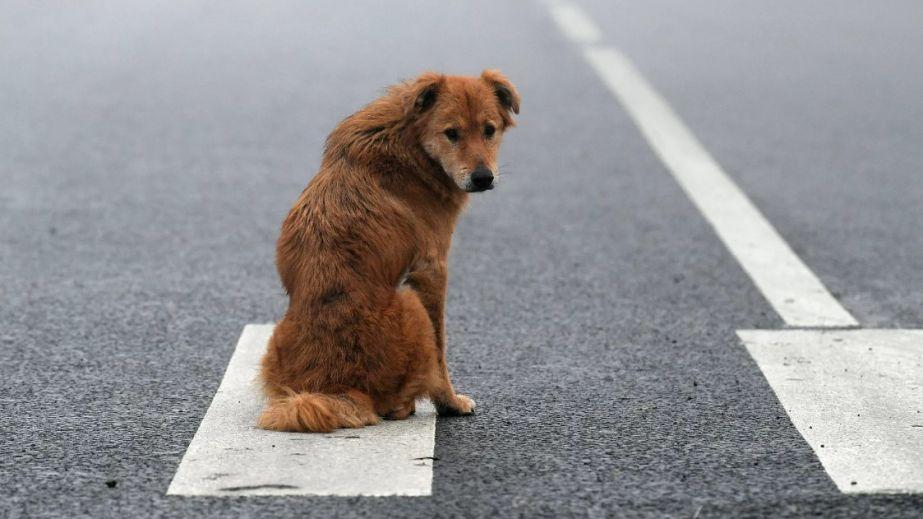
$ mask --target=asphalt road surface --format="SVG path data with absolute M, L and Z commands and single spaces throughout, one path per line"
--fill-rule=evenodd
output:
M 649 145 L 632 120 L 542 2 L 5 2 L 0 9 L 0 516 L 170 516 L 351 517 L 514 516 L 755 516 L 920 517 L 923 494 L 841 493 L 735 333 L 741 329 L 782 329 L 786 325 Z M 189 497 L 165 493 L 218 387 L 244 325 L 277 320 L 286 304 L 272 261 L 279 223 L 318 165 L 324 137 L 335 124 L 396 81 L 429 69 L 471 74 L 500 67 L 522 93 L 522 114 L 504 142 L 500 188 L 473 197 L 457 228 L 451 260 L 447 318 L 450 366 L 458 389 L 479 401 L 474 417 L 437 420 L 431 495 L 416 497 Z M 923 328 L 923 11 L 916 2 L 618 2 L 576 0 L 601 31 L 600 42 L 623 50 L 808 267 L 864 328 Z M 920 412 L 923 393 L 904 405 Z

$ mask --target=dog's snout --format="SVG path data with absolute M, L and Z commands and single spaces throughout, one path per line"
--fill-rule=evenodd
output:
M 482 191 L 491 188 L 494 180 L 494 176 L 492 172 L 485 167 L 480 167 L 471 172 L 470 181 L 474 189 L 478 191 Z

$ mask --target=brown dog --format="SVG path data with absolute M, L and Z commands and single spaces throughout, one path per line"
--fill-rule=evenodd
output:
M 379 422 L 379 418 L 402 419 L 414 414 L 416 398 L 430 397 L 441 415 L 464 415 L 474 411 L 474 400 L 454 392 L 445 360 L 444 306 L 447 274 L 446 262 L 455 221 L 470 193 L 493 188 L 498 173 L 496 159 L 503 132 L 514 124 L 510 112 L 519 113 L 519 96 L 512 84 L 498 71 L 486 71 L 479 77 L 447 76 L 431 73 L 393 87 L 383 96 L 341 122 L 328 138 L 320 171 L 308 185 L 285 220 L 277 246 L 277 269 L 290 299 L 288 310 L 276 327 L 263 360 L 261 376 L 270 402 L 259 420 L 259 427 L 276 430 L 326 432 L 339 427 L 358 427 Z

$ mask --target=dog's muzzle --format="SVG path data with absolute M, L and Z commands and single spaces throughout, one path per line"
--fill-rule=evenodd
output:
M 468 180 L 466 191 L 471 192 L 480 192 L 492 189 L 494 186 L 494 176 L 492 172 L 485 167 L 479 167 L 472 172 Z

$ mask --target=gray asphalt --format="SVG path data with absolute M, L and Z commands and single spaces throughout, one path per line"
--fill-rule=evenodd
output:
M 738 328 L 782 328 L 778 318 L 644 142 L 634 126 L 538 2 L 302 3 L 3 3 L 0 20 L 0 516 L 246 516 L 311 517 L 546 516 L 920 516 L 923 496 L 844 496 L 837 491 L 733 333 Z M 457 387 L 479 401 L 475 417 L 439 420 L 431 498 L 182 498 L 163 494 L 221 379 L 243 325 L 277 319 L 286 303 L 272 263 L 278 224 L 319 163 L 322 140 L 337 122 L 398 79 L 432 69 L 468 74 L 499 67 L 517 84 L 524 99 L 518 127 L 506 137 L 502 160 L 508 173 L 499 189 L 474 197 L 455 234 L 448 305 L 449 357 Z M 833 2 L 581 2 L 612 43 L 628 54 L 812 269 L 865 327 L 923 327 L 923 146 L 923 12 L 910 1 L 882 6 Z

